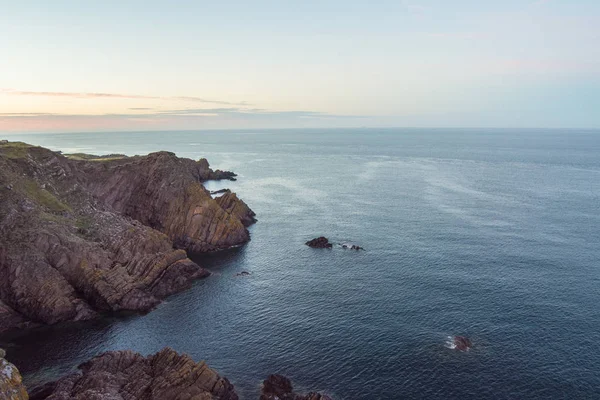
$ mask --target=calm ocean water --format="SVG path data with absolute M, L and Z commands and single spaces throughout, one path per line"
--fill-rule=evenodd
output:
M 0 343 L 31 385 L 61 376 L 100 351 L 131 348 L 147 355 L 167 345 L 206 362 L 231 380 L 243 399 L 257 399 L 260 383 L 270 372 L 289 375 L 298 390 L 321 390 L 339 399 L 600 399 L 600 131 L 360 129 L 351 130 L 178 132 L 22 135 L 9 137 L 67 152 L 143 154 L 166 149 L 188 158 L 207 157 L 213 167 L 238 172 L 238 182 L 209 182 L 209 189 L 232 188 L 256 211 L 259 222 L 250 228 L 253 240 L 244 247 L 196 259 L 215 274 L 187 291 L 172 297 L 147 316 L 125 316 L 35 330 L 21 336 L 0 338 Z M 303 242 L 322 234 L 337 242 L 352 241 L 366 248 L 366 252 L 309 249 Z M 469 335 L 475 347 L 464 354 L 446 347 L 449 335 Z M 245 269 L 251 276 L 233 276 Z

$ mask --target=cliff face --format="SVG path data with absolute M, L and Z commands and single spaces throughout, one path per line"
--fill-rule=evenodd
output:
M 50 382 L 30 392 L 31 400 L 81 400 L 86 399 L 111 400 L 116 399 L 139 400 L 239 400 L 234 388 L 227 378 L 219 376 L 217 372 L 209 368 L 204 362 L 196 363 L 187 355 L 181 355 L 168 347 L 155 354 L 147 357 L 130 351 L 117 351 L 105 353 L 81 365 L 79 372 L 66 376 L 55 382 Z M 270 375 L 263 383 L 260 400 L 332 400 L 329 396 L 314 392 L 304 395 L 294 393 L 290 380 L 280 375 Z
M 215 250 L 243 243 L 250 238 L 239 215 L 225 210 L 210 196 L 200 183 L 215 174 L 206 161 L 198 162 L 178 158 L 170 153 L 155 153 L 144 157 L 92 160 L 72 160 L 49 150 L 20 143 L 1 143 L 0 152 L 0 332 L 39 323 L 52 324 L 60 321 L 90 319 L 99 312 L 124 310 L 147 311 L 159 303 L 161 298 L 189 287 L 192 280 L 209 275 L 206 271 L 188 259 L 184 250 L 197 251 Z
M 146 357 L 130 351 L 107 352 L 81 365 L 80 372 L 65 377 L 56 382 L 48 384 L 31 393 L 31 400 L 112 399 L 144 400 L 151 399 L 237 400 L 238 396 L 230 382 L 220 376 L 203 362 L 196 363 L 186 355 L 180 355 L 171 349 L 167 348 L 154 355 Z
M 77 166 L 85 171 L 89 178 L 86 182 L 86 186 L 94 196 L 112 208 L 166 234 L 178 247 L 194 252 L 204 252 L 227 248 L 248 241 L 250 235 L 243 225 L 249 214 L 254 214 L 245 204 L 239 207 L 242 211 L 233 214 L 223 209 L 210 195 L 200 182 L 214 178 L 228 178 L 229 174 L 222 171 L 212 172 L 204 159 L 197 162 L 189 159 L 182 159 L 169 152 L 157 152 L 144 157 L 135 157 L 94 163 L 84 162 Z M 244 204 L 237 197 L 232 202 L 232 206 Z
M 4 350 L 0 349 L 0 400 L 25 400 L 29 399 L 28 395 L 25 388 L 22 383 L 22 378 L 16 367 L 4 359 Z

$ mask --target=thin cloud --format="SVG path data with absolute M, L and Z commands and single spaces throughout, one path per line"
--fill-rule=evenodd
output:
M 216 116 L 229 117 L 242 117 L 249 118 L 256 117 L 301 119 L 304 118 L 334 118 L 345 119 L 368 118 L 368 116 L 331 114 L 314 111 L 277 111 L 253 108 L 251 109 L 245 108 L 232 107 L 228 108 L 186 109 L 164 110 L 141 114 L 125 113 L 83 114 L 32 113 L 0 113 L 0 118 L 75 118 L 87 118 L 91 119 L 106 118 L 145 118 L 147 119 L 171 117 L 169 118 L 186 117 L 212 117 Z
M 433 38 L 450 39 L 474 39 L 483 38 L 487 36 L 485 34 L 477 32 L 435 32 L 431 33 L 427 33 L 426 35 Z
M 165 97 L 157 96 L 152 96 L 129 94 L 106 93 L 100 92 L 60 92 L 38 91 L 25 91 L 10 89 L 0 89 L 0 94 L 19 96 L 33 96 L 56 97 L 63 97 L 83 99 L 106 98 L 125 99 L 163 100 L 197 102 L 204 103 L 227 105 L 238 105 L 243 106 L 250 104 L 246 102 L 230 102 L 218 100 L 214 100 L 191 96 L 169 96 Z

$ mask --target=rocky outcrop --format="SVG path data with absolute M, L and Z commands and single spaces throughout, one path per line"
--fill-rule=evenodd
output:
M 25 400 L 29 399 L 27 392 L 22 382 L 22 378 L 17 368 L 5 359 L 5 354 L 4 350 L 0 349 L 0 400 Z
M 81 400 L 85 399 L 172 400 L 239 400 L 234 387 L 229 381 L 210 368 L 203 362 L 196 363 L 188 355 L 179 354 L 168 347 L 155 354 L 147 357 L 131 351 L 120 351 L 106 352 L 79 366 L 79 372 L 64 377 L 55 382 L 48 383 L 31 391 L 30 396 L 31 400 Z M 332 400 L 329 396 L 314 392 L 303 395 L 293 392 L 293 387 L 289 379 L 281 375 L 270 375 L 263 383 L 260 400 Z
M 202 158 L 196 162 L 201 170 L 202 170 L 204 174 L 202 178 L 203 181 L 210 180 L 225 180 L 236 181 L 237 174 L 230 171 L 223 171 L 218 169 L 213 171 L 209 166 L 208 160 L 206 158 Z
M 215 199 L 219 206 L 228 213 L 236 217 L 241 221 L 244 226 L 248 226 L 256 222 L 255 214 L 247 205 L 244 201 L 238 198 L 236 194 L 231 192 L 227 192 L 222 196 L 218 197 Z
M 308 246 L 314 248 L 332 248 L 332 245 L 327 238 L 323 237 L 319 237 L 314 239 L 313 239 L 305 243 Z
M 249 233 L 237 214 L 222 208 L 219 202 L 212 198 L 209 191 L 204 188 L 202 182 L 209 179 L 222 179 L 223 171 L 211 171 L 205 159 L 197 161 L 179 158 L 169 152 L 157 152 L 144 157 L 134 157 L 98 162 L 77 161 L 76 168 L 83 170 L 88 178 L 83 184 L 97 198 L 112 209 L 137 220 L 143 224 L 165 233 L 177 247 L 193 252 L 203 252 L 220 250 L 249 241 Z
M 280 375 L 270 375 L 263 383 L 263 385 L 260 400 L 332 400 L 329 396 L 318 393 L 312 392 L 306 395 L 301 395 L 293 392 L 293 388 L 290 380 L 284 376 Z
M 73 160 L 46 149 L 11 142 L 0 144 L 0 274 L 0 332 L 14 328 L 22 328 L 37 324 L 51 324 L 62 321 L 90 319 L 102 312 L 127 310 L 145 312 L 151 310 L 164 297 L 189 287 L 192 281 L 208 275 L 207 271 L 188 259 L 185 251 L 211 251 L 243 243 L 249 239 L 248 232 L 237 213 L 221 208 L 200 182 L 211 177 L 213 172 L 205 164 L 178 158 L 171 153 L 155 153 L 148 156 L 97 160 Z
M 238 400 L 233 385 L 225 378 L 221 377 L 203 362 L 196 363 L 188 355 L 180 355 L 168 347 L 155 354 L 147 357 L 130 351 L 107 352 L 79 366 L 80 371 L 37 389 L 31 393 L 31 400 L 81 400 L 85 399 L 172 400 Z

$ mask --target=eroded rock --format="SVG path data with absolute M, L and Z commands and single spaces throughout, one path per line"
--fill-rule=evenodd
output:
M 275 374 L 269 376 L 265 381 L 264 379 L 261 393 L 260 400 L 332 400 L 329 396 L 318 393 L 312 392 L 306 395 L 301 395 L 293 392 L 293 388 L 290 380 L 286 376 Z
M 220 376 L 203 362 L 196 363 L 187 355 L 179 354 L 168 347 L 155 354 L 147 357 L 131 351 L 117 351 L 105 353 L 79 366 L 80 371 L 48 384 L 32 392 L 31 400 L 57 400 L 110 399 L 145 400 L 149 399 L 174 400 L 237 400 L 238 398 L 233 386 L 227 379 Z
M 25 400 L 30 399 L 22 382 L 22 378 L 17 368 L 5 359 L 5 353 L 3 349 L 0 349 L 0 400 Z
M 326 237 L 320 237 L 313 239 L 305 243 L 308 246 L 312 248 L 332 248 L 332 245 Z
M 207 276 L 208 272 L 187 258 L 186 251 L 212 251 L 243 243 L 249 239 L 248 232 L 239 216 L 241 205 L 232 201 L 234 211 L 223 209 L 200 183 L 213 175 L 211 170 L 192 160 L 180 159 L 168 152 L 154 153 L 148 156 L 86 160 L 70 159 L 44 148 L 11 142 L 0 145 L 0 271 L 0 331 L 70 320 L 93 319 L 99 312 L 127 310 L 143 312 L 151 310 L 164 297 L 189 287 L 193 280 Z

